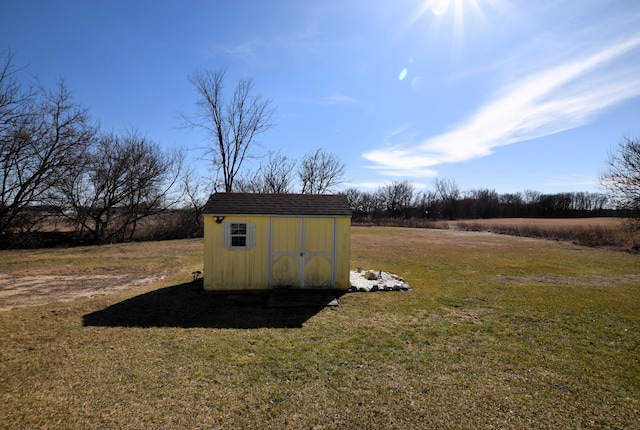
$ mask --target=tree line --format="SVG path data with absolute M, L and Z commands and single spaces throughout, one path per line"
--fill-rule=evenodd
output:
M 217 176 L 214 183 L 227 192 L 236 191 L 267 193 L 286 193 L 294 191 L 293 185 L 297 179 L 301 193 L 324 193 L 336 190 L 345 180 L 345 166 L 336 156 L 319 149 L 306 154 L 296 169 L 296 162 L 277 152 L 270 152 L 266 161 L 253 171 L 239 176 L 240 168 L 246 159 L 251 157 L 255 137 L 271 128 L 274 111 L 270 100 L 250 93 L 253 86 L 251 79 L 240 81 L 230 100 L 225 100 L 223 92 L 225 69 L 196 71 L 189 78 L 197 92 L 196 115 L 185 118 L 191 127 L 205 131 L 211 142 L 208 153 Z M 600 216 L 617 214 L 614 208 L 623 208 L 625 213 L 630 213 L 629 205 L 621 204 L 638 189 L 637 170 L 625 160 L 638 158 L 637 139 L 631 145 L 622 146 L 621 156 L 612 156 L 609 161 L 610 171 L 603 176 L 604 185 L 617 190 L 614 195 L 624 197 L 611 199 L 606 194 L 585 192 L 545 194 L 530 190 L 522 193 L 498 194 L 495 190 L 477 189 L 462 191 L 453 180 L 435 179 L 433 191 L 417 192 L 409 181 L 386 184 L 373 193 L 351 188 L 344 191 L 350 200 L 354 220 L 370 220 L 387 217 L 397 218 L 464 219 L 504 217 L 575 217 Z M 627 192 L 618 192 L 621 187 Z
M 521 193 L 501 194 L 489 189 L 461 190 L 454 180 L 437 178 L 433 183 L 433 190 L 419 191 L 408 181 L 391 182 L 372 192 L 341 188 L 346 181 L 346 167 L 339 157 L 320 148 L 308 152 L 298 161 L 275 150 L 261 156 L 256 152 L 259 136 L 272 128 L 275 111 L 271 100 L 255 93 L 251 79 L 242 79 L 229 95 L 225 90 L 225 70 L 197 70 L 187 77 L 196 91 L 195 112 L 181 115 L 186 127 L 204 132 L 206 144 L 202 156 L 209 164 L 210 175 L 204 175 L 186 162 L 185 152 L 163 147 L 134 128 L 116 132 L 102 129 L 86 108 L 77 102 L 61 78 L 52 90 L 37 81 L 24 79 L 25 69 L 14 66 L 10 52 L 0 65 L 0 246 L 24 245 L 24 238 L 34 236 L 41 238 L 52 230 L 52 222 L 64 224 L 71 243 L 110 243 L 139 239 L 140 225 L 155 219 L 153 239 L 193 237 L 202 234 L 202 208 L 212 192 L 298 193 L 318 194 L 342 192 L 347 195 L 353 211 L 353 219 L 369 221 L 385 218 L 465 219 L 507 217 L 580 217 L 638 213 L 640 140 L 627 138 L 620 146 L 620 152 L 609 157 L 609 169 L 601 178 L 610 195 L 583 192 L 546 194 L 528 190 Z M 260 158 L 258 166 L 247 170 L 247 160 Z
M 413 184 L 407 181 L 398 181 L 387 184 L 372 192 L 350 188 L 345 191 L 353 211 L 353 221 L 373 221 L 386 218 L 398 218 L 402 219 L 419 218 L 438 220 L 471 219 L 515 217 L 575 217 L 610 216 L 615 214 L 606 195 L 601 193 L 577 192 L 546 194 L 530 190 L 523 192 L 500 194 L 490 189 L 479 189 L 461 190 L 454 180 L 437 178 L 433 183 L 433 190 L 421 191 L 416 190 Z
M 269 100 L 253 93 L 251 79 L 241 80 L 230 97 L 224 96 L 224 70 L 194 72 L 189 78 L 197 93 L 195 114 L 183 117 L 186 126 L 206 131 L 208 142 L 203 155 L 208 159 L 213 178 L 188 167 L 184 151 L 165 149 L 136 129 L 127 129 L 117 132 L 102 129 L 86 108 L 76 101 L 62 78 L 51 90 L 38 81 L 25 79 L 25 69 L 13 64 L 13 55 L 9 52 L 0 65 L 0 246 L 24 246 L 26 239 L 36 239 L 35 246 L 43 245 L 48 234 L 55 243 L 106 243 L 130 241 L 139 237 L 140 224 L 155 219 L 155 240 L 202 235 L 202 209 L 211 192 L 283 192 L 322 193 L 334 192 L 344 180 L 345 166 L 338 157 L 319 148 L 305 154 L 299 163 L 277 152 L 270 152 L 251 173 L 243 169 L 248 159 L 255 157 L 256 137 L 270 128 L 274 111 Z
M 129 240 L 134 236 L 139 222 L 143 219 L 167 211 L 176 201 L 176 188 L 182 167 L 182 156 L 176 151 L 167 151 L 136 130 L 127 130 L 119 133 L 101 130 L 86 108 L 75 101 L 64 80 L 60 79 L 52 90 L 37 81 L 28 83 L 23 77 L 24 69 L 16 67 L 12 61 L 13 55 L 7 54 L 0 69 L 0 242 L 10 242 L 47 228 L 46 223 L 54 217 L 66 220 L 77 237 L 89 238 L 94 243 Z

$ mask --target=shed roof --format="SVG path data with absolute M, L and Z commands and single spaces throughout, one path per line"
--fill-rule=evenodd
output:
M 285 194 L 230 193 L 216 193 L 210 197 L 203 210 L 204 215 L 279 215 L 302 216 L 351 216 L 352 212 L 346 195 Z

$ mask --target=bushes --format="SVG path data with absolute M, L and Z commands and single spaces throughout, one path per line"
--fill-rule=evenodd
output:
M 168 240 L 194 238 L 203 236 L 203 222 L 201 217 L 195 217 L 192 211 L 186 210 L 175 210 L 147 218 L 141 224 L 139 228 L 140 230 L 134 238 L 136 240 Z
M 73 224 L 55 215 L 49 215 L 42 218 L 38 225 L 27 231 L 0 234 L 0 249 L 29 249 L 92 245 L 101 243 L 88 231 L 74 230 Z M 179 209 L 166 212 L 148 217 L 140 220 L 132 241 L 149 241 L 194 238 L 203 236 L 203 227 L 202 218 L 194 215 L 193 211 L 186 209 Z M 115 236 L 111 243 L 120 242 Z

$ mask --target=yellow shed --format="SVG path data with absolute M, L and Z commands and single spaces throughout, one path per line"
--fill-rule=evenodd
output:
M 350 229 L 351 211 L 347 197 L 343 195 L 217 193 L 212 195 L 204 208 L 204 238 L 205 242 L 204 265 L 204 291 L 252 291 L 278 288 L 319 289 L 350 289 L 349 267 L 350 259 Z

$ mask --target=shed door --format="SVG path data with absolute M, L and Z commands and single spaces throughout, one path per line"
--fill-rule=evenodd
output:
M 335 286 L 335 220 L 331 218 L 272 218 L 270 232 L 270 269 L 270 287 L 330 288 Z

